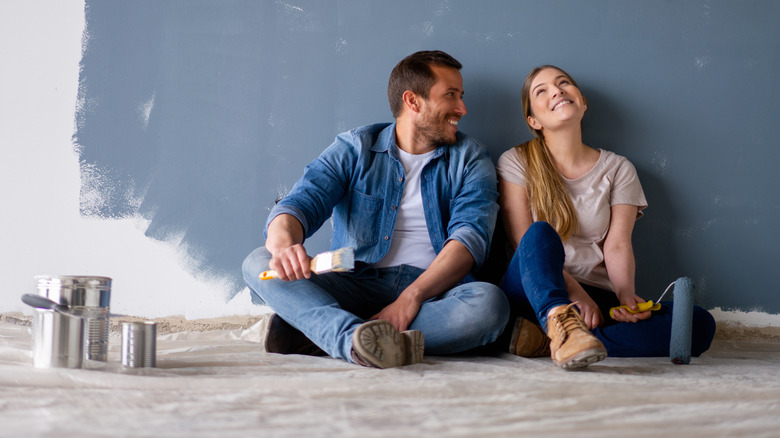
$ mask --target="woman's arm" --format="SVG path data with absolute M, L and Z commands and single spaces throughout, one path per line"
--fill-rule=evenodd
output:
M 621 304 L 635 310 L 637 303 L 646 301 L 635 294 L 635 261 L 631 238 L 638 211 L 636 206 L 624 204 L 611 206 L 611 218 L 609 228 L 604 245 L 604 260 L 610 281 Z M 651 311 L 634 314 L 621 309 L 614 312 L 616 321 L 635 322 L 651 317 Z
M 499 197 L 500 213 L 508 238 L 512 244 L 512 248 L 516 249 L 522 237 L 533 222 L 528 196 L 525 187 L 499 179 Z M 572 301 L 576 302 L 585 323 L 592 329 L 604 322 L 599 308 L 576 280 L 564 270 L 563 274 L 569 296 Z
M 528 196 L 524 186 L 499 179 L 498 185 L 499 191 L 498 202 L 500 206 L 500 214 L 508 239 L 509 239 L 513 249 L 516 249 L 522 237 L 533 222 Z

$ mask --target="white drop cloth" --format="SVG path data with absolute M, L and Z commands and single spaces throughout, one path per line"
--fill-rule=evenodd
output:
M 509 355 L 497 357 L 427 357 L 418 365 L 386 370 L 363 368 L 336 359 L 264 353 L 260 343 L 264 319 L 246 330 L 191 330 L 157 336 L 157 368 L 123 370 L 119 364 L 120 333 L 111 332 L 109 361 L 102 369 L 36 369 L 32 366 L 31 329 L 10 319 L 0 321 L 0 437 L 172 436 L 176 437 L 319 436 L 349 437 L 464 436 L 535 436 L 558 437 L 729 436 L 780 437 L 780 343 L 716 339 L 713 349 L 687 366 L 671 364 L 667 358 L 633 359 L 609 358 L 582 371 L 567 372 L 553 366 L 550 359 L 526 359 Z

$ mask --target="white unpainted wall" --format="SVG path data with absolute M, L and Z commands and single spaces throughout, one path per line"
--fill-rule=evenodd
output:
M 172 242 L 159 242 L 145 237 L 146 222 L 142 218 L 113 220 L 83 218 L 79 213 L 80 173 L 78 157 L 73 148 L 79 69 L 85 25 L 84 2 L 77 0 L 13 0 L 3 2 L 0 12 L 0 97 L 0 184 L 2 207 L 0 218 L 0 312 L 32 312 L 20 300 L 20 295 L 34 291 L 34 275 L 97 275 L 113 277 L 111 311 L 149 318 L 176 315 L 192 319 L 263 313 L 269 309 L 251 305 L 246 289 L 229 301 L 226 279 L 193 276 L 187 268 L 190 261 L 185 252 Z M 748 326 L 780 326 L 780 316 L 757 312 L 735 312 L 712 309 L 718 321 L 738 322 Z
M 141 218 L 113 220 L 83 218 L 79 213 L 80 173 L 78 157 L 73 147 L 80 59 L 82 55 L 82 38 L 85 27 L 84 2 L 76 0 L 13 0 L 0 5 L 0 58 L 4 65 L 0 72 L 0 184 L 2 207 L 0 218 L 0 275 L 4 284 L 0 289 L 0 312 L 33 313 L 19 298 L 24 293 L 34 292 L 34 275 L 95 275 L 113 277 L 111 307 L 114 312 L 150 318 L 182 314 L 189 319 L 261 313 L 268 309 L 251 305 L 247 289 L 228 302 L 226 282 L 220 278 L 196 278 L 187 271 L 188 260 L 183 250 L 170 243 L 159 242 L 145 237 L 146 222 Z

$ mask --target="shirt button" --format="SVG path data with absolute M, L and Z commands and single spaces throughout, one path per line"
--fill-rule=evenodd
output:
M 394 205 L 390 208 L 393 210 L 397 210 L 397 206 L 395 205 Z
M 398 177 L 398 181 L 401 182 L 403 181 L 403 177 Z
M 387 240 L 385 241 L 389 240 L 389 236 L 384 236 L 384 240 Z

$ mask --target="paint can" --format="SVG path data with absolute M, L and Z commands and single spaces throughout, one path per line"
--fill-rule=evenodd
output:
M 126 367 L 135 368 L 156 367 L 156 323 L 149 321 L 141 322 L 126 322 L 122 323 L 122 337 L 121 360 L 122 365 Z
M 35 309 L 33 323 L 33 363 L 36 368 L 81 368 L 83 364 L 83 340 L 85 320 L 80 317 L 51 310 Z
M 67 306 L 69 312 L 59 312 L 47 309 L 35 309 L 33 323 L 33 352 L 34 366 L 40 368 L 56 367 L 79 368 L 91 361 L 106 362 L 108 356 L 109 322 L 108 318 L 110 298 L 111 278 L 90 276 L 35 276 L 37 294 L 45 297 L 61 305 Z

